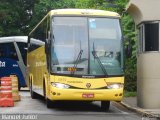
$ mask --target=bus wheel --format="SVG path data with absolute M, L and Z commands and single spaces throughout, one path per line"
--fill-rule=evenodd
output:
M 31 80 L 30 85 L 30 90 L 31 98 L 34 99 L 38 98 L 38 95 L 33 91 L 32 82 Z
M 47 108 L 53 108 L 54 106 L 54 101 L 49 100 L 47 97 L 46 100 Z
M 101 101 L 101 109 L 104 111 L 108 111 L 110 106 L 110 101 Z
M 46 101 L 47 98 L 46 93 L 47 95 L 46 91 L 46 88 L 45 81 L 43 81 L 43 94 Z

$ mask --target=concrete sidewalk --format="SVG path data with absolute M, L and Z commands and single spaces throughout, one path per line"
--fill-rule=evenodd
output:
M 124 97 L 124 98 L 121 103 L 121 104 L 129 109 L 142 115 L 146 116 L 150 118 L 158 118 L 156 119 L 160 120 L 160 109 L 144 109 L 137 106 L 137 97 Z

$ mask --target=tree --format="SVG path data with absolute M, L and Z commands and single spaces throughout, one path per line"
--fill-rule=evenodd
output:
M 30 23 L 30 30 L 33 29 L 38 22 L 51 10 L 55 9 L 70 8 L 75 8 L 75 0 L 37 0 L 39 1 L 35 3 L 33 12 L 32 17 L 33 17 Z
M 128 39 L 130 39 L 132 48 L 132 56 L 130 58 L 126 58 L 125 61 L 125 79 L 126 77 L 125 85 L 125 89 L 128 91 L 136 91 L 137 87 L 136 84 L 137 86 L 136 80 L 137 82 L 137 71 L 136 73 L 137 68 L 136 64 L 137 60 L 136 56 L 137 50 L 137 43 L 136 45 L 137 39 L 137 33 L 135 29 L 135 25 L 133 19 L 127 14 L 126 13 L 123 17 L 123 21 L 122 23 L 123 29 L 126 39 Z M 125 42 L 125 46 L 126 46 L 130 43 L 126 40 Z
M 1 22 L 0 29 L 0 36 L 4 36 L 17 35 L 26 35 L 27 27 L 32 15 L 32 10 L 34 6 L 34 1 L 32 0 L 1 0 L 0 9 L 0 24 Z

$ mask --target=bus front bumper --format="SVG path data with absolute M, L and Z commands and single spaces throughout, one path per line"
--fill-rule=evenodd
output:
M 121 101 L 123 97 L 123 88 L 117 89 L 107 89 L 95 90 L 79 89 L 64 89 L 54 88 L 53 90 L 53 87 L 50 91 L 48 98 L 51 100 L 55 101 L 56 100 L 72 100 L 89 101 Z

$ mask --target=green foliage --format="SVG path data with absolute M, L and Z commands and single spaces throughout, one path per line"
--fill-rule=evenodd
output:
M 132 92 L 124 91 L 124 96 L 127 97 L 133 97 L 137 96 L 137 93 L 136 92 Z
M 33 0 L 1 0 L 0 9 L 0 36 L 4 36 L 17 35 L 22 35 L 26 34 L 26 30 L 29 22 L 31 18 L 31 14 L 30 12 L 33 8 L 34 4 Z
M 122 19 L 122 23 L 124 34 L 126 39 L 125 44 L 125 46 L 129 45 L 129 43 L 128 39 L 130 39 L 132 47 L 132 56 L 130 58 L 126 58 L 125 61 L 125 90 L 130 91 L 136 91 L 137 87 L 136 83 L 137 77 L 136 72 L 137 68 L 136 64 L 137 58 L 136 60 L 137 43 L 136 45 L 137 39 L 136 34 L 137 34 L 135 30 L 135 26 L 132 18 L 127 14 L 125 14 Z
M 34 27 L 47 13 L 49 11 L 52 9 L 71 8 L 82 8 L 87 9 L 85 8 L 96 9 L 100 9 L 114 11 L 119 13 L 122 17 L 122 22 L 123 32 L 125 36 L 125 38 L 129 38 L 131 40 L 132 50 L 132 57 L 130 58 L 126 58 L 125 61 L 125 72 L 126 80 L 125 89 L 128 91 L 135 91 L 136 89 L 136 44 L 137 38 L 134 36 L 136 36 L 135 27 L 134 23 L 131 17 L 126 13 L 125 12 L 125 7 L 129 0 L 1 0 L 0 7 L 0 38 L 1 36 L 20 35 L 28 35 L 28 34 Z M 125 48 L 129 43 L 126 39 L 125 42 Z

